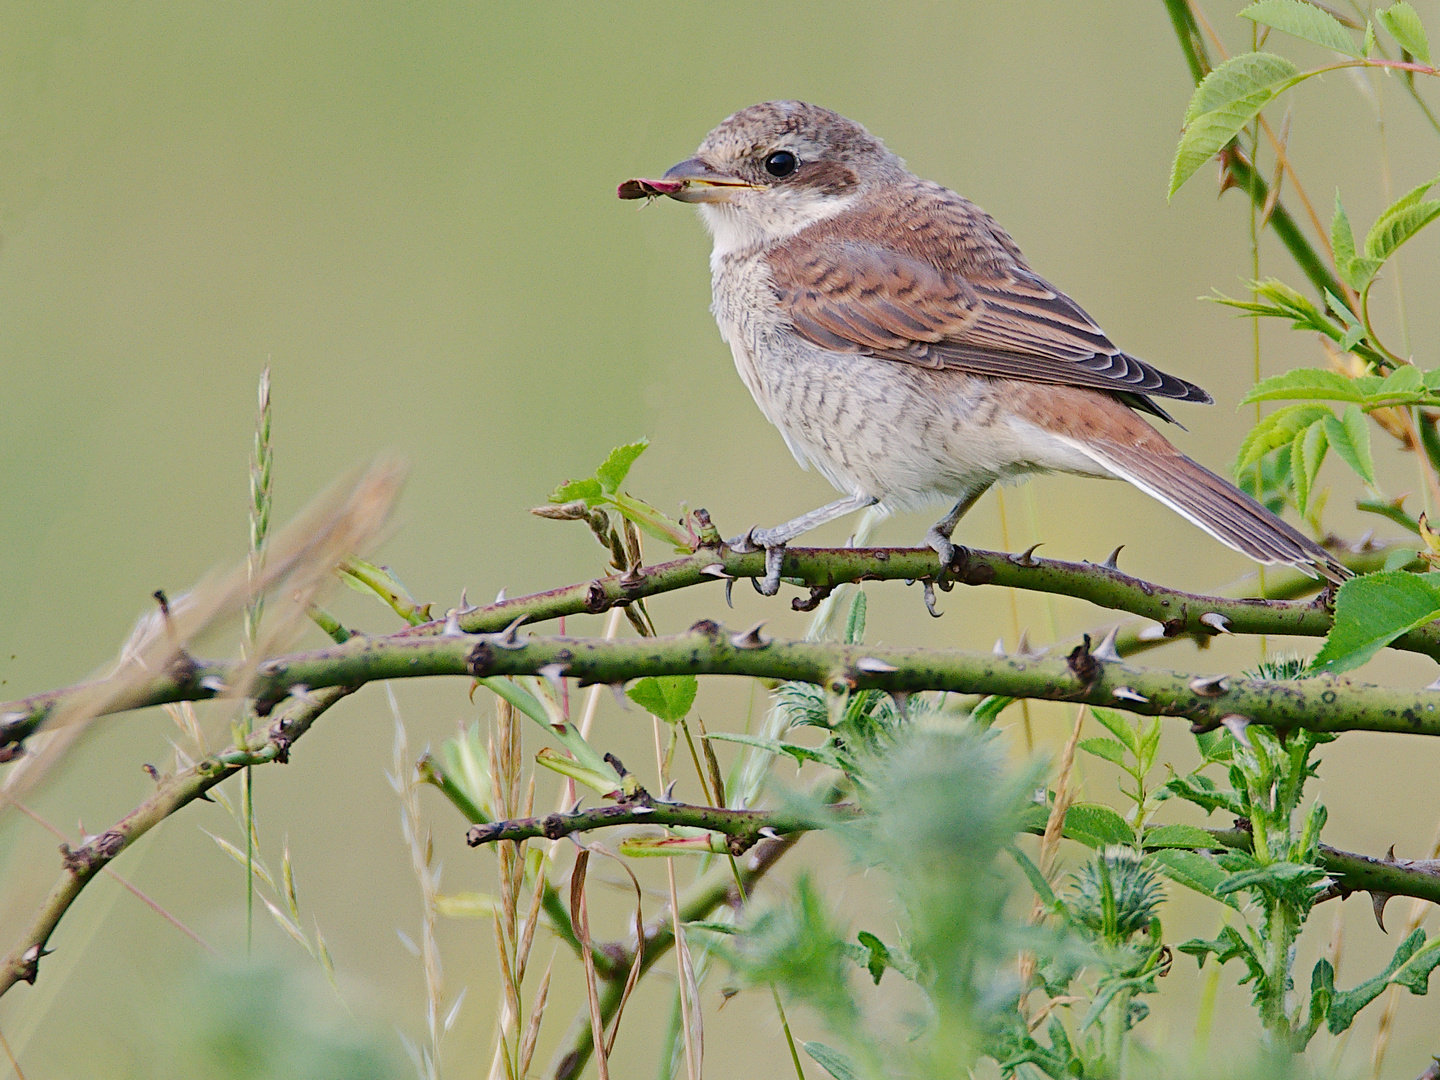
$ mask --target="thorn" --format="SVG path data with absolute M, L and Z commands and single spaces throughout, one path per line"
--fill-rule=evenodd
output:
M 924 602 L 927 610 L 930 615 L 935 618 L 939 618 L 942 614 L 936 610 L 935 603 L 934 583 L 928 579 L 923 582 L 923 590 Z
M 502 603 L 507 599 L 506 594 L 506 590 L 503 586 L 496 594 L 495 603 Z M 462 591 L 462 601 L 464 597 L 464 595 Z
M 516 632 L 519 626 L 526 621 L 527 616 L 521 615 L 511 622 L 504 630 L 494 637 L 494 646 L 508 650 L 516 650 L 525 648 L 525 643 L 519 639 Z
M 1140 694 L 1128 686 L 1122 686 L 1114 689 L 1111 693 L 1114 698 L 1133 701 L 1141 703 L 1148 703 L 1150 699 Z
M 623 682 L 611 682 L 609 687 L 616 701 L 623 710 L 629 711 L 628 700 L 625 693 Z
M 1091 651 L 1091 655 L 1094 659 L 1106 662 L 1121 662 L 1122 658 L 1118 652 L 1116 645 L 1118 637 L 1119 627 L 1115 626 L 1105 636 L 1099 646 Z
M 1019 555 L 1011 557 L 1013 562 L 1022 567 L 1032 567 L 1038 565 L 1037 561 L 1033 559 L 1033 554 L 1042 543 L 1037 543 L 1030 546 L 1026 551 Z
M 633 587 L 643 582 L 645 578 L 645 574 L 641 566 L 639 563 L 629 568 L 618 579 L 620 584 L 625 587 Z
M 779 839 L 780 835 L 773 827 L 765 826 L 758 830 L 760 836 L 769 839 Z
M 655 807 L 651 806 L 636 805 L 629 808 L 630 812 L 636 815 L 643 815 L 655 812 Z M 672 781 L 667 787 L 665 798 L 668 802 L 668 796 L 676 781 Z
M 1188 685 L 1193 692 L 1205 697 L 1213 697 L 1221 695 L 1226 689 L 1225 682 L 1227 678 L 1223 675 L 1197 677 L 1191 680 Z
M 1220 723 L 1235 739 L 1241 745 L 1248 750 L 1254 750 L 1246 730 L 1251 722 L 1249 718 L 1238 714 L 1231 714 L 1222 718 Z
M 759 632 L 766 622 L 762 620 L 743 633 L 743 634 L 732 634 L 730 640 L 733 647 L 747 650 L 764 648 L 770 644 L 771 639 L 766 638 Z
M 1230 625 L 1230 620 L 1225 616 L 1216 612 L 1208 612 L 1200 616 L 1199 622 L 1208 627 L 1217 634 L 1231 634 Z
M 1136 635 L 1138 639 L 1145 642 L 1164 640 L 1166 636 L 1165 627 L 1162 623 L 1155 623 L 1141 628 Z
M 734 575 L 730 575 L 721 563 L 714 563 L 704 567 L 699 571 L 701 574 L 724 580 L 734 580 Z
M 898 671 L 897 667 L 873 657 L 866 656 L 859 659 L 856 664 L 857 670 L 869 674 L 877 674 L 892 673 Z
M 158 770 L 154 765 L 146 763 L 141 766 L 147 774 L 154 782 L 159 783 L 161 779 L 161 775 Z
M 1382 932 L 1388 933 L 1383 922 L 1385 907 L 1393 894 L 1371 890 L 1372 909 L 1378 926 Z
M 753 542 L 753 534 L 759 528 L 758 524 L 749 529 L 746 533 L 727 542 L 726 546 L 734 552 L 742 554 L 753 553 L 762 549 Z
M 216 694 L 221 694 L 226 691 L 227 687 L 223 679 L 217 675 L 209 675 L 204 677 L 200 681 L 200 686 L 204 689 L 208 690 Z
M 909 692 L 891 690 L 889 695 L 901 720 L 905 721 L 909 720 L 907 707 L 910 696 Z
M 1017 648 L 1017 656 L 1023 659 L 1040 659 L 1047 653 L 1049 649 L 1037 649 L 1031 646 L 1028 637 L 1028 628 L 1021 633 Z
M 1116 547 L 1102 565 L 1113 570 L 1118 570 L 1118 557 L 1125 545 L 1121 544 Z
M 458 615 L 463 615 L 471 613 L 478 610 L 478 606 L 469 604 L 468 599 L 468 588 L 463 586 L 457 611 Z M 503 587 L 497 597 L 497 603 L 503 601 L 504 591 Z
M 441 634 L 442 637 L 448 637 L 463 636 L 458 620 L 459 613 L 457 609 L 452 609 L 447 612 L 445 622 Z
M 1003 643 L 1003 638 L 997 638 L 992 649 L 992 654 L 998 657 L 1005 657 L 1008 655 L 1005 650 Z
M 538 673 L 546 679 L 555 689 L 558 694 L 563 694 L 564 684 L 563 679 L 568 669 L 567 665 L 560 663 L 554 663 L 545 665 L 538 669 Z
M 662 796 L 663 801 L 670 802 L 674 802 L 673 794 L 678 780 L 671 780 L 666 786 Z
M 733 604 L 732 591 L 734 582 L 734 578 L 727 578 L 725 582 L 725 598 L 727 607 L 733 609 Z

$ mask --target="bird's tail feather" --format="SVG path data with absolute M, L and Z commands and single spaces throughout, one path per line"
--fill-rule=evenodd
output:
M 1264 564 L 1286 564 L 1337 583 L 1351 576 L 1351 572 L 1324 549 L 1224 479 L 1169 446 L 1170 453 L 1156 453 L 1153 448 L 1128 446 L 1106 441 L 1087 441 L 1077 447 L 1119 478 L 1125 479 L 1191 521 L 1222 543 Z

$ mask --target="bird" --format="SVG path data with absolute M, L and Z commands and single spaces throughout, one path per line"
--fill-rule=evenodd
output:
M 626 180 L 617 191 L 622 199 L 666 197 L 695 205 L 711 235 L 712 310 L 742 381 L 802 467 L 817 469 L 845 497 L 770 529 L 753 528 L 729 546 L 766 553 L 762 593 L 777 592 L 785 545 L 805 531 L 872 505 L 892 513 L 945 504 L 950 510 L 925 533 L 943 567 L 953 567 L 959 550 L 951 538 L 960 519 L 992 485 L 1054 472 L 1129 481 L 1226 545 L 1261 563 L 1290 565 L 1338 584 L 1350 574 L 1331 554 L 1226 480 L 1181 453 L 1142 414 L 1174 423 L 1160 401 L 1212 403 L 1206 391 L 1119 349 L 1079 305 L 1032 270 L 1011 235 L 974 203 L 938 183 L 919 178 L 863 126 L 821 105 L 778 99 L 743 108 L 715 126 L 693 154 L 655 179 Z

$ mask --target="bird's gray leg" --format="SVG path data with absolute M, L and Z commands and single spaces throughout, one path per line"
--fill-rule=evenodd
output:
M 751 528 L 747 533 L 728 542 L 730 549 L 741 552 L 751 552 L 763 549 L 766 555 L 766 574 L 757 586 L 762 595 L 772 596 L 778 591 L 785 544 L 805 532 L 850 513 L 870 507 L 880 501 L 872 496 L 857 494 L 831 503 L 770 529 Z
M 950 567 L 953 563 L 957 549 L 950 539 L 954 529 L 960 520 L 990 487 L 992 481 L 988 481 L 967 492 L 960 498 L 946 516 L 932 526 L 926 533 L 925 543 L 937 553 L 942 567 Z

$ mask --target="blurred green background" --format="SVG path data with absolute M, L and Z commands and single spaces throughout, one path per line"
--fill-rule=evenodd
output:
M 273 367 L 276 521 L 283 521 L 340 472 L 388 448 L 412 467 L 396 530 L 379 553 L 423 600 L 512 595 L 596 576 L 603 559 L 584 529 L 528 515 L 559 480 L 588 473 L 614 444 L 651 437 L 629 488 L 666 509 L 707 506 L 726 535 L 784 519 L 834 497 L 821 478 L 800 471 L 747 396 L 709 315 L 708 238 L 686 207 L 616 202 L 617 181 L 663 171 L 733 109 L 778 96 L 813 99 L 866 123 L 919 172 L 968 194 L 1009 228 L 1038 270 L 1081 302 L 1123 347 L 1210 389 L 1219 405 L 1184 410 L 1178 444 L 1223 472 L 1254 413 L 1233 408 L 1251 379 L 1250 326 L 1197 296 L 1241 290 L 1250 273 L 1246 212 L 1238 194 L 1219 201 L 1208 169 L 1166 205 L 1169 158 L 1191 87 L 1161 4 L 921 2 L 887 4 L 95 3 L 49 1 L 0 6 L 0 698 L 71 682 L 107 661 L 156 587 L 175 592 L 245 552 L 247 464 L 258 370 Z M 378 687 L 328 713 L 286 767 L 257 774 L 261 843 L 273 866 L 288 835 L 305 916 L 330 942 L 352 1020 L 398 1055 L 397 1029 L 417 1039 L 424 1027 L 422 972 L 395 934 L 418 935 L 419 899 L 388 784 L 393 722 Z M 176 993 L 208 963 L 203 951 L 110 881 L 98 880 L 69 914 L 37 984 L 0 1001 L 0 1024 L 30 1077 L 150 1075 L 154 1047 L 181 1044 L 204 1023 L 198 998 Z M 1063 477 L 1043 480 L 979 504 L 958 537 L 986 548 L 1044 541 L 1047 556 L 1099 560 L 1121 542 L 1127 571 L 1205 590 L 1247 573 L 1247 563 L 1133 489 Z M 1337 185 L 1358 224 L 1436 169 L 1436 139 L 1394 82 L 1332 75 L 1306 87 L 1293 103 L 1291 156 L 1325 216 Z M 1355 735 L 1330 747 L 1318 792 L 1331 808 L 1328 841 L 1354 850 L 1423 857 L 1440 814 L 1432 743 Z M 114 867 L 228 956 L 244 953 L 243 874 L 201 830 L 239 838 L 221 809 L 197 804 L 156 830 Z M 983 589 L 942 593 L 939 622 L 900 583 L 871 588 L 871 640 L 984 647 L 1026 625 L 1037 642 L 1104 622 L 1084 604 Z M 30 804 L 72 835 L 113 822 L 151 790 L 140 764 L 168 760 L 169 720 L 147 713 L 105 720 Z M 490 925 L 455 921 L 441 926 L 448 993 L 470 992 L 444 1048 L 447 1076 L 485 1072 L 497 1001 Z M 784 1076 L 789 1068 L 767 996 L 744 994 L 708 1020 L 707 1059 L 715 1075 Z M 13 813 L 0 826 L 0 935 L 6 948 L 58 871 L 54 837 Z M 1427 234 L 1403 253 L 1404 328 L 1391 278 L 1375 315 L 1429 367 L 1439 332 L 1437 239 Z M 1370 976 L 1393 950 L 1362 897 L 1320 907 L 1305 942 L 1312 954 L 1343 931 L 1342 986 Z M 662 633 L 707 616 L 799 634 L 805 619 L 740 587 L 728 613 L 718 585 L 653 602 Z M 415 752 L 490 710 L 455 681 L 396 687 Z M 462 822 L 424 791 L 449 890 L 492 888 L 493 856 L 464 848 Z M 616 1075 L 648 1074 L 670 986 L 659 981 L 636 1000 L 617 1045 Z M 1203 975 L 1178 961 L 1146 1033 L 1184 1052 Z M 840 874 L 837 849 L 813 838 L 794 862 L 825 867 L 856 928 L 893 926 L 865 881 Z M 1387 1074 L 1412 1077 L 1434 1049 L 1434 999 L 1404 999 Z M 1254 640 L 1153 655 L 1151 662 L 1194 670 L 1236 669 L 1257 659 Z M 710 728 L 738 728 L 755 701 L 748 686 L 705 683 L 698 706 Z M 1259 1030 L 1227 969 L 1212 1046 L 1245 1047 Z M 603 696 L 602 747 L 649 761 L 649 728 Z M 1265 327 L 1264 372 L 1324 361 L 1312 339 Z M 572 972 L 558 975 L 537 1061 L 545 1062 L 583 994 Z M 1374 523 L 1353 511 L 1353 480 L 1332 464 L 1330 526 L 1353 537 Z M 1377 1009 L 1341 1045 L 1321 1035 L 1314 1059 L 1366 1065 Z M 1215 909 L 1183 897 L 1166 918 L 1176 934 L 1214 934 Z M 1421 686 L 1434 676 L 1428 661 L 1384 656 L 1366 676 Z M 1389 494 L 1419 488 L 1410 464 L 1377 437 L 1377 459 Z M 303 970 L 308 963 L 260 911 L 257 950 Z M 1068 709 L 1033 709 L 1035 744 L 1053 751 L 1071 723 Z M 385 630 L 394 618 L 349 593 L 334 602 L 351 623 Z M 1234 50 L 1250 41 L 1233 3 L 1206 6 Z M 915 543 L 928 522 L 906 516 L 883 526 L 880 542 Z M 597 934 L 620 934 L 624 899 L 597 907 Z M 1300 283 L 1286 256 L 1266 240 L 1262 269 Z M 1090 766 L 1085 796 L 1113 796 L 1113 776 Z M 1182 766 L 1194 752 L 1178 723 L 1166 750 Z M 1026 753 L 1018 715 L 1009 713 L 1016 758 Z M 842 541 L 851 521 L 816 537 Z

